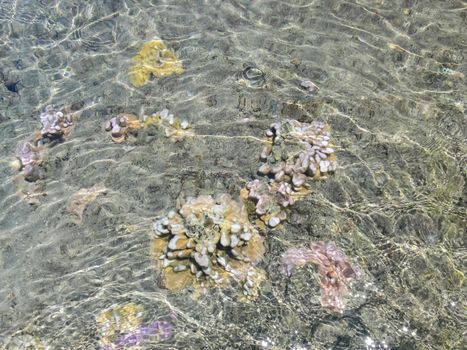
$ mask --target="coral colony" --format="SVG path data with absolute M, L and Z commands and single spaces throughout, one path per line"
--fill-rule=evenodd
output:
M 359 272 L 349 263 L 347 258 L 341 250 L 336 246 L 334 242 L 327 242 L 317 241 L 311 243 L 310 248 L 303 247 L 301 248 L 290 248 L 282 255 L 281 273 L 286 277 L 290 277 L 294 269 L 304 266 L 309 263 L 317 265 L 319 279 L 321 290 L 321 305 L 325 308 L 337 313 L 341 313 L 344 307 L 343 298 L 347 295 L 349 283 L 354 279 L 359 277 Z
M 262 162 L 258 172 L 266 178 L 253 180 L 246 185 L 249 192 L 248 197 L 256 202 L 256 212 L 267 225 L 274 227 L 286 219 L 285 208 L 293 204 L 309 192 L 306 185 L 307 179 L 324 179 L 336 170 L 336 160 L 330 140 L 330 128 L 322 122 L 302 123 L 295 120 L 286 120 L 282 122 L 275 123 L 265 132 L 269 142 L 263 149 L 260 156 Z
M 35 146 L 30 142 L 25 142 L 18 148 L 15 154 L 17 162 L 14 166 L 21 171 L 25 179 L 30 182 L 34 182 L 40 178 L 40 166 L 43 159 L 42 154 L 45 148 L 40 146 Z
M 37 181 L 40 177 L 40 169 L 43 159 L 43 154 L 47 149 L 64 140 L 70 133 L 80 112 L 72 111 L 68 108 L 58 109 L 49 104 L 40 115 L 41 128 L 40 132 L 33 133 L 29 140 L 20 145 L 15 153 L 16 161 L 12 164 L 14 168 L 21 172 L 26 180 L 30 182 Z
M 204 284 L 222 284 L 231 277 L 244 284 L 244 294 L 254 293 L 255 285 L 254 277 L 262 278 L 252 269 L 264 254 L 263 240 L 249 221 L 247 213 L 243 203 L 235 200 L 225 193 L 215 197 L 204 195 L 190 199 L 177 211 L 172 211 L 157 220 L 154 224 L 154 231 L 160 242 L 160 258 L 163 262 L 163 273 L 164 285 L 171 290 L 181 286 L 179 280 L 191 283 L 196 279 Z

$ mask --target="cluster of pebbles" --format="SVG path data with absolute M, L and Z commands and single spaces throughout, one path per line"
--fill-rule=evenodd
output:
M 40 169 L 43 159 L 43 153 L 49 148 L 62 141 L 71 131 L 78 116 L 78 112 L 74 112 L 66 108 L 58 109 L 49 104 L 40 115 L 41 128 L 40 132 L 33 133 L 29 140 L 21 144 L 17 149 L 15 153 L 16 161 L 12 164 L 14 168 L 21 172 L 25 180 L 31 182 L 37 181 L 40 177 Z
M 287 120 L 275 123 L 265 132 L 269 142 L 263 149 L 260 156 L 262 162 L 258 172 L 265 177 L 261 180 L 256 179 L 248 184 L 249 198 L 256 202 L 256 212 L 268 226 L 274 227 L 287 218 L 283 209 L 291 205 L 298 199 L 307 194 L 307 179 L 323 179 L 334 172 L 337 166 L 334 148 L 330 142 L 330 128 L 325 123 L 318 121 L 310 123 L 304 123 L 294 120 Z
M 159 258 L 163 261 L 164 284 L 170 288 L 172 278 L 177 279 L 177 274 L 185 273 L 190 275 L 194 280 L 217 283 L 222 283 L 233 277 L 244 285 L 244 294 L 255 293 L 255 282 L 247 280 L 253 278 L 255 274 L 252 269 L 264 253 L 263 239 L 249 221 L 247 212 L 242 202 L 233 200 L 228 194 L 220 194 L 215 198 L 208 195 L 202 195 L 196 198 L 191 198 L 177 211 L 172 211 L 166 216 L 157 219 L 154 224 L 154 230 L 157 238 L 165 242 L 161 250 L 162 254 Z

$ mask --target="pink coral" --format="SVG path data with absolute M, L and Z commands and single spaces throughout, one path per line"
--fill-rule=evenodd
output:
M 351 280 L 359 277 L 359 273 L 348 261 L 346 257 L 334 242 L 327 242 L 317 241 L 311 243 L 310 248 L 303 247 L 299 248 L 290 248 L 283 254 L 282 258 L 281 273 L 285 276 L 289 277 L 295 267 L 302 267 L 308 263 L 312 263 L 317 265 L 321 291 L 321 306 L 335 312 L 342 312 L 344 304 L 342 300 L 347 294 L 348 290 L 348 286 Z

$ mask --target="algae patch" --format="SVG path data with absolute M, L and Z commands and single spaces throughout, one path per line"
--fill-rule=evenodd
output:
M 168 48 L 162 40 L 158 39 L 145 43 L 138 53 L 132 59 L 134 63 L 129 70 L 129 78 L 132 85 L 138 87 L 146 84 L 152 75 L 159 78 L 160 77 L 176 74 L 180 74 L 184 71 L 181 60 L 178 60 L 174 52 Z

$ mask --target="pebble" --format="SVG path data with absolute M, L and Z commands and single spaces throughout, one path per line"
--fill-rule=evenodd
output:
M 176 250 L 177 248 L 177 242 L 181 237 L 177 235 L 175 235 L 169 242 L 168 247 L 172 250 Z
M 329 172 L 328 171 L 328 167 L 330 163 L 331 162 L 327 161 L 324 160 L 320 162 L 320 172 L 323 173 Z
M 279 225 L 280 223 L 280 219 L 277 217 L 271 217 L 268 222 L 268 225 L 273 228 Z
M 294 174 L 292 178 L 292 182 L 295 187 L 300 187 L 305 183 L 306 177 L 304 174 Z
M 239 242 L 239 239 L 237 235 L 231 235 L 230 240 L 230 246 L 233 248 L 237 246 Z
M 245 241 L 249 241 L 250 240 L 252 236 L 251 232 L 245 232 L 241 234 L 240 237 L 241 239 Z
M 201 255 L 201 254 L 197 252 L 194 254 L 194 258 L 197 264 L 202 267 L 208 267 L 209 265 L 209 257 L 206 255 Z
M 278 181 L 279 181 L 284 177 L 285 173 L 283 170 L 281 170 L 275 174 L 275 180 Z
M 259 173 L 263 174 L 264 175 L 265 175 L 271 172 L 271 167 L 268 165 L 270 164 L 264 163 L 265 164 L 261 165 L 259 169 L 258 168 Z
M 188 121 L 184 120 L 181 122 L 181 128 L 185 130 L 186 129 L 190 126 L 189 125 Z
M 169 111 L 168 109 L 163 109 L 160 113 L 160 118 L 165 119 L 168 117 Z
M 230 246 L 230 238 L 228 233 L 224 231 L 224 232 L 221 233 L 221 237 L 220 242 L 222 246 L 226 247 Z
M 310 92 L 312 92 L 316 90 L 319 90 L 318 86 L 311 81 L 309 80 L 303 80 L 302 82 L 301 80 L 300 86 L 306 90 Z
M 178 265 L 174 267 L 173 270 L 174 272 L 178 272 L 183 271 L 188 269 L 189 268 L 185 265 Z
M 233 223 L 231 226 L 231 232 L 235 234 L 239 232 L 240 232 L 241 228 L 241 225 L 237 223 Z

